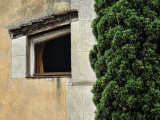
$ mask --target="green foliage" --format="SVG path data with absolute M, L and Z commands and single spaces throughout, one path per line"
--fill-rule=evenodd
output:
M 96 113 L 95 120 L 160 120 L 160 4 L 160 0 L 95 0 L 95 10 L 97 14 L 97 18 L 93 21 L 92 26 L 94 35 L 97 40 L 97 43 L 90 52 L 90 60 L 91 66 L 94 70 L 96 74 L 97 80 L 93 87 L 92 91 L 94 95 L 93 101 L 97 108 Z

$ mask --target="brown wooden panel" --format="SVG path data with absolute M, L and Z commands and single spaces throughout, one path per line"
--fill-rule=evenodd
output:
M 46 73 L 37 73 L 33 75 L 35 76 L 71 76 L 71 72 L 50 72 Z

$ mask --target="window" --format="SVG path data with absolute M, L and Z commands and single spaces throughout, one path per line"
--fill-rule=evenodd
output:
M 42 34 L 38 36 L 31 37 L 31 48 L 30 52 L 31 58 L 30 60 L 31 76 L 70 76 L 71 74 L 71 41 L 70 28 L 66 27 L 68 28 L 59 29 L 48 33 Z
M 35 74 L 33 75 L 70 75 L 71 69 L 71 51 L 70 53 L 71 47 L 71 43 L 70 34 L 68 34 L 46 42 L 35 44 Z
M 11 78 L 13 79 L 30 77 L 39 76 L 37 77 L 44 76 L 53 76 L 57 75 L 61 76 L 68 75 L 70 76 L 71 69 L 70 60 L 70 52 L 72 52 L 68 49 L 71 47 L 70 44 L 70 24 L 73 22 L 78 20 L 78 11 L 76 10 L 72 10 L 68 11 L 65 11 L 47 16 L 40 19 L 36 19 L 34 20 L 14 28 L 9 29 L 10 37 L 12 38 L 12 42 L 11 71 Z M 66 41 L 62 41 L 64 40 L 61 38 L 65 38 Z M 56 45 L 53 45 L 55 41 Z M 56 52 L 54 48 L 56 48 L 57 52 Z

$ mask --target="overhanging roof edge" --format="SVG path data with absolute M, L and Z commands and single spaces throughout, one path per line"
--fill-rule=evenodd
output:
M 9 29 L 10 35 L 12 39 L 17 38 L 21 36 L 26 36 L 31 35 L 45 31 L 57 28 L 61 26 L 70 24 L 72 22 L 77 20 L 78 18 L 78 11 L 76 10 L 69 10 L 71 11 L 66 11 L 59 13 L 51 15 L 47 17 L 42 18 L 38 20 L 34 20 L 28 23 L 20 25 L 19 27 Z

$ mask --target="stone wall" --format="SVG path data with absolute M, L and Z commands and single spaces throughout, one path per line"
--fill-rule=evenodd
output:
M 16 27 L 29 21 L 39 19 L 50 14 L 56 13 L 62 11 L 70 10 L 70 0 L 0 0 L 0 120 L 66 120 L 66 79 L 62 78 L 58 79 L 59 78 L 51 79 L 11 79 L 11 55 L 12 49 L 11 44 L 11 40 L 8 29 Z
M 19 25 L 24 24 L 32 20 L 39 19 L 54 13 L 70 10 L 70 0 L 0 0 L 0 26 L 3 27 L 8 27 L 10 28 L 15 27 Z
M 94 72 L 93 71 L 90 66 L 89 59 L 89 52 L 96 43 L 95 39 L 92 33 L 91 25 L 91 21 L 96 17 L 93 6 L 94 4 L 94 0 L 71 0 L 71 9 L 77 9 L 79 14 L 78 21 L 72 23 L 71 25 L 71 29 L 72 53 L 71 52 L 72 60 L 72 81 L 68 84 L 66 88 L 67 102 L 67 120 L 93 120 L 94 118 L 95 107 L 92 101 L 93 96 L 91 92 L 92 87 L 94 82 L 96 81 L 96 77 Z
M 89 64 L 89 52 L 92 48 L 95 43 L 95 39 L 92 34 L 91 26 L 91 22 L 96 16 L 93 9 L 94 0 L 13 0 L 0 0 L 0 95 L 0 120 L 67 120 L 94 120 L 94 115 L 95 107 L 92 101 L 92 96 L 93 96 L 91 92 L 92 86 L 96 79 L 95 75 Z M 51 14 L 69 10 L 71 9 L 77 9 L 79 13 L 78 21 L 71 24 L 71 34 L 72 48 L 71 52 L 72 58 L 72 79 L 66 78 L 60 78 L 38 79 L 11 79 L 11 51 L 12 53 L 11 39 L 8 30 L 29 22 L 30 21 L 37 20 Z M 66 105 L 67 107 L 67 113 L 66 110 Z

